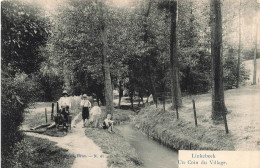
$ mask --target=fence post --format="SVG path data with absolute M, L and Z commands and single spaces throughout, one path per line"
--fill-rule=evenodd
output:
M 53 119 L 54 115 L 53 117 L 54 111 L 54 103 L 52 103 L 52 107 L 51 116 L 51 120 L 53 120 Z
M 179 119 L 178 108 L 178 102 L 177 97 L 174 97 L 175 101 L 175 107 L 176 111 L 177 119 Z
M 162 95 L 163 99 L 163 108 L 165 114 L 165 93 L 163 91 L 163 97 Z
M 59 111 L 59 103 L 57 101 L 57 105 L 56 110 L 58 111 L 56 111 L 58 115 Z
M 192 99 L 193 105 L 194 116 L 195 122 L 195 126 L 197 126 L 197 119 L 196 112 L 195 101 L 196 100 Z
M 177 119 L 179 119 L 178 108 L 177 102 L 175 106 L 176 108 Z
M 223 116 L 225 127 L 226 134 L 228 134 L 229 133 L 228 128 L 226 117 L 225 111 L 224 113 L 223 111 Z
M 46 123 L 47 125 L 47 109 L 45 107 L 45 113 Z

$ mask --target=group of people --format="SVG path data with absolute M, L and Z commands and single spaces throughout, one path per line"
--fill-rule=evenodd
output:
M 100 107 L 96 106 L 92 107 L 92 105 L 88 98 L 87 94 L 83 94 L 82 98 L 81 99 L 80 105 L 82 108 L 82 113 L 83 127 L 85 127 L 86 121 L 87 119 L 87 125 L 88 125 L 93 122 L 95 122 L 95 124 L 96 128 L 99 124 L 99 120 L 101 116 L 101 111 Z M 68 123 L 69 110 L 71 109 L 71 101 L 69 97 L 69 95 L 66 90 L 64 90 L 61 97 L 58 102 L 60 111 L 63 116 L 64 120 Z M 111 114 L 108 114 L 103 122 L 103 123 L 102 127 L 110 132 L 114 131 L 113 130 L 113 122 L 111 119 Z M 110 128 L 111 130 L 111 131 L 109 130 Z

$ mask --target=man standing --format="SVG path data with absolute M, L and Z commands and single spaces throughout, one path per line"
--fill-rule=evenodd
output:
M 91 103 L 90 102 L 87 98 L 87 95 L 85 94 L 83 94 L 83 97 L 80 104 L 82 107 L 82 115 L 83 123 L 83 127 L 85 127 L 85 119 L 87 119 L 88 121 L 89 117 L 89 108 L 91 107 Z
M 63 118 L 66 122 L 67 124 L 68 122 L 69 109 L 71 108 L 71 102 L 69 97 L 67 96 L 69 96 L 66 90 L 64 90 L 62 94 L 62 96 L 59 100 L 59 102 L 58 100 L 59 108 L 61 111 L 62 116 L 63 114 Z

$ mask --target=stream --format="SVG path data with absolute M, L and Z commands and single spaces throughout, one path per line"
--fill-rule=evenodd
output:
M 153 140 L 145 135 L 140 131 L 136 129 L 132 126 L 128 124 L 124 125 L 120 125 L 115 127 L 120 131 L 122 136 L 129 142 L 132 147 L 134 147 L 137 153 L 143 161 L 144 165 L 145 168 L 177 168 L 178 154 L 178 153 L 172 150 Z

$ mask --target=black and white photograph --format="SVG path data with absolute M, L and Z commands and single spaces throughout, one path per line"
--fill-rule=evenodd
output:
M 212 168 L 260 168 L 260 0 L 1 0 L 1 167 L 6 168 Z

